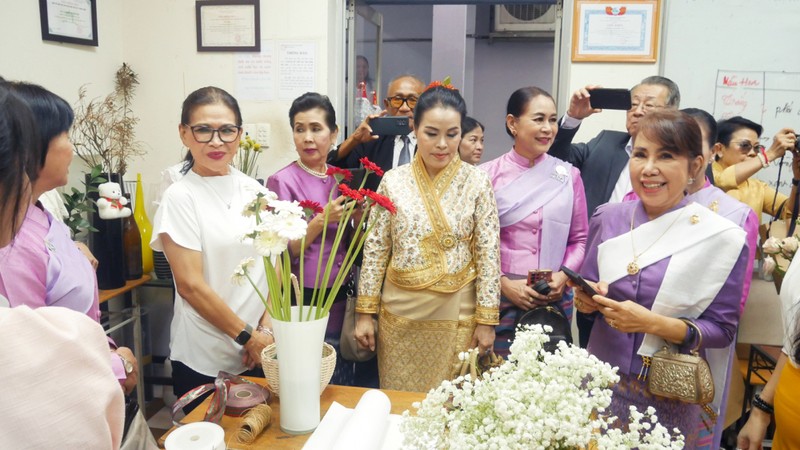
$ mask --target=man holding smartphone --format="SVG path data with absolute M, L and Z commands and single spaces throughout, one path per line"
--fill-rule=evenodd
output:
M 559 122 L 559 130 L 550 149 L 549 154 L 570 163 L 580 170 L 585 190 L 588 214 L 590 218 L 598 206 L 610 202 L 621 202 L 623 198 L 632 188 L 628 166 L 632 148 L 632 136 L 637 133 L 639 120 L 649 112 L 662 108 L 679 109 L 680 93 L 677 84 L 667 78 L 659 76 L 649 76 L 631 89 L 631 106 L 626 113 L 626 126 L 627 132 L 604 130 L 587 143 L 571 143 L 583 119 L 603 110 L 591 106 L 591 91 L 599 86 L 589 85 L 576 91 L 571 98 L 569 109 Z M 584 349 L 588 344 L 593 318 L 578 312 L 576 316 L 580 344 Z
M 413 157 L 416 146 L 416 138 L 413 132 L 413 111 L 419 97 L 425 88 L 425 84 L 417 77 L 410 75 L 402 75 L 392 80 L 387 89 L 388 95 L 384 102 L 385 110 L 378 115 L 369 115 L 357 128 L 337 149 L 331 151 L 328 156 L 328 164 L 344 168 L 351 168 L 360 167 L 359 159 L 365 156 L 378 165 L 385 171 L 410 162 Z M 403 135 L 375 135 L 370 124 L 371 119 L 387 116 L 407 116 L 409 120 L 408 134 Z M 376 190 L 380 180 L 377 176 L 371 175 L 364 186 L 369 189 Z

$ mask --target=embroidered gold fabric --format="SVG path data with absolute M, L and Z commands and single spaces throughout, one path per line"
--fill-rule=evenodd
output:
M 377 314 L 380 298 L 378 297 L 366 297 L 358 296 L 356 303 L 356 312 L 360 313 L 373 314 Z
M 423 321 L 413 320 L 392 314 L 383 308 L 379 314 L 378 359 L 381 388 L 417 392 L 426 392 L 450 377 L 458 353 L 467 350 L 475 327 L 474 317 L 463 320 L 437 320 Z
M 431 181 L 420 157 L 416 156 L 413 163 L 386 172 L 377 191 L 389 197 L 398 209 L 394 216 L 379 208 L 369 217 L 372 230 L 365 243 L 363 264 L 359 284 L 359 298 L 379 297 L 384 280 L 388 280 L 407 290 L 430 290 L 436 292 L 454 292 L 474 280 L 476 284 L 477 304 L 483 307 L 497 309 L 499 305 L 499 224 L 492 186 L 486 172 L 455 159 Z M 357 307 L 358 312 L 373 312 L 361 309 Z
M 480 305 L 476 307 L 475 319 L 477 324 L 492 325 L 499 325 L 499 310 L 496 308 L 486 308 Z

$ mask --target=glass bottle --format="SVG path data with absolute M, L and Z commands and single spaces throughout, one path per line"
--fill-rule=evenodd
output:
M 143 274 L 142 255 L 141 236 L 136 222 L 133 215 L 123 218 L 123 249 L 125 260 L 125 276 L 127 280 L 133 280 L 141 278 Z M 128 198 L 130 204 L 130 195 L 126 193 L 124 197 Z
M 139 229 L 143 271 L 147 274 L 151 273 L 154 269 L 153 254 L 150 244 L 153 229 L 145 210 L 144 194 L 142 184 L 141 173 L 137 173 L 136 192 L 136 198 L 133 216 Z

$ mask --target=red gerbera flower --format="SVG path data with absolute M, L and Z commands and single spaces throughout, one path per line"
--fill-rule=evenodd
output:
M 426 87 L 425 91 L 440 86 L 452 90 L 459 90 L 451 84 L 451 77 L 447 76 L 441 81 L 436 80 L 432 82 Z
M 336 179 L 337 183 L 341 183 L 343 181 L 341 180 L 350 181 L 354 175 L 349 170 L 340 168 L 333 166 L 329 166 L 327 170 L 326 174 L 330 176 L 331 174 Z
M 366 157 L 363 157 L 359 160 L 363 166 L 368 172 L 372 172 L 381 177 L 384 175 L 383 170 L 376 164 L 371 161 Z
M 324 210 L 319 203 L 314 201 L 308 200 L 303 200 L 299 202 L 299 206 L 304 210 L 305 217 L 311 217 L 315 214 L 319 214 L 324 212 Z
M 358 191 L 351 188 L 345 184 L 340 184 L 338 187 L 341 194 L 354 200 L 359 201 L 363 200 L 363 195 Z
M 369 198 L 371 200 L 376 204 L 381 207 L 387 210 L 390 214 L 395 215 L 397 210 L 394 204 L 389 198 L 385 196 L 369 190 L 365 189 L 363 193 L 365 197 Z

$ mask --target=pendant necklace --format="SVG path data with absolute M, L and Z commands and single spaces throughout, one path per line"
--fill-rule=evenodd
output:
M 228 210 L 230 210 L 232 202 L 233 196 L 236 190 L 236 180 L 233 175 L 229 172 L 228 176 L 231 176 L 231 188 L 228 192 L 230 195 L 230 200 L 226 201 L 219 193 L 214 185 L 211 184 L 206 177 L 201 176 L 201 178 L 208 186 L 217 198 L 221 200 Z
M 315 177 L 322 179 L 328 179 L 327 170 L 327 164 L 325 164 L 325 171 L 321 172 L 316 171 L 304 165 L 302 161 L 299 159 L 295 161 L 301 169 L 306 172 Z
M 640 270 L 638 263 L 638 259 L 665 235 L 683 214 L 683 208 L 681 211 L 672 222 L 657 239 L 641 252 L 637 254 L 636 252 L 633 234 L 634 226 L 635 208 L 631 215 L 630 231 L 631 233 L 631 243 L 633 259 L 627 266 L 627 273 L 630 275 L 636 275 Z

